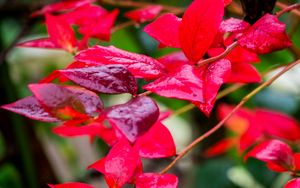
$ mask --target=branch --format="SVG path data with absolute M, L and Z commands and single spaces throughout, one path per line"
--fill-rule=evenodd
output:
M 156 4 L 145 2 L 128 1 L 118 0 L 100 0 L 100 3 L 106 4 L 114 6 L 129 8 L 140 8 L 151 5 L 158 5 L 162 6 L 165 11 L 171 12 L 177 14 L 182 14 L 185 10 L 184 8 L 173 6 L 164 5 L 160 4 Z
M 300 59 L 288 65 L 281 71 L 274 76 L 269 80 L 265 82 L 259 86 L 243 98 L 237 106 L 223 119 L 214 127 L 204 134 L 199 137 L 190 144 L 182 151 L 181 151 L 175 159 L 165 168 L 160 172 L 160 174 L 164 174 L 165 173 L 175 165 L 177 161 L 178 161 L 182 158 L 203 140 L 221 128 L 228 119 L 238 110 L 250 99 L 258 93 L 263 89 L 270 85 L 282 75 L 289 70 L 298 64 L 300 64 Z
M 282 10 L 276 13 L 277 17 L 279 17 L 283 14 L 290 11 L 296 15 L 300 17 L 300 11 L 296 10 L 293 10 L 299 8 L 300 8 L 300 3 L 294 4 L 290 6 L 284 4 L 279 2 L 277 2 L 276 5 L 278 7 L 282 9 Z
M 234 48 L 238 46 L 238 44 L 239 43 L 235 42 L 233 43 L 227 47 L 225 51 L 219 55 L 217 56 L 212 57 L 201 61 L 198 61 L 196 64 L 196 66 L 203 66 L 213 62 L 215 62 L 227 56 Z

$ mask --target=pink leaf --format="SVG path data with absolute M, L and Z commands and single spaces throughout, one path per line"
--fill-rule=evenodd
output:
M 68 182 L 70 183 L 57 184 L 55 185 L 49 184 L 47 185 L 51 188 L 93 188 L 92 186 L 84 183 L 72 182 Z
M 77 61 L 84 62 L 88 64 L 98 65 L 109 64 L 119 64 L 123 65 L 135 76 L 140 78 L 151 79 L 159 77 L 164 73 L 164 66 L 156 60 L 148 56 L 134 53 L 125 51 L 112 46 L 106 47 L 100 46 L 96 46 L 83 51 L 81 51 L 78 55 L 74 56 Z
M 67 0 L 65 1 L 59 2 L 50 4 L 45 6 L 40 10 L 36 11 L 37 12 L 32 13 L 31 17 L 34 17 L 45 14 L 55 12 L 65 11 L 79 7 L 89 3 L 92 3 L 96 0 Z
M 156 124 L 151 127 L 147 133 L 142 136 L 136 141 L 135 146 L 138 150 L 141 157 L 150 158 L 157 158 L 170 157 L 175 155 L 176 154 L 176 150 L 173 138 L 169 131 L 161 122 L 157 122 Z
M 262 54 L 270 53 L 270 52 L 283 49 L 288 47 L 292 45 L 292 44 L 289 38 L 285 32 L 285 24 L 281 23 L 276 16 L 268 14 L 266 14 L 261 18 L 252 26 L 238 39 L 238 43 L 243 47 L 257 53 Z
M 284 188 L 299 188 L 300 186 L 300 178 L 295 178 L 289 181 L 288 182 L 285 186 Z
M 179 37 L 180 45 L 183 51 L 189 60 L 195 62 L 199 61 L 209 48 L 211 44 L 212 44 L 217 33 L 223 16 L 224 10 L 224 2 L 221 0 L 211 0 L 207 1 L 199 0 L 194 0 L 185 12 L 183 16 L 179 31 Z
M 95 116 L 98 112 L 102 111 L 103 107 L 102 101 L 100 99 L 96 94 L 90 91 L 80 87 L 70 86 L 61 86 L 54 84 L 48 83 L 50 84 L 30 84 L 29 87 L 32 92 L 37 99 L 45 109 L 48 112 L 58 118 L 65 120 L 76 118 L 82 118 L 87 115 L 91 116 Z
M 123 93 L 127 93 L 136 94 L 137 90 L 137 86 L 135 78 L 132 75 L 124 66 L 120 65 L 104 65 L 102 66 L 94 67 L 80 68 L 60 70 L 59 72 L 66 77 L 72 81 L 88 89 L 102 93 L 114 94 Z
M 24 98 L 17 101 L 13 103 L 4 105 L 0 107 L 2 108 L 13 112 L 27 117 L 32 119 L 41 121 L 50 122 L 55 122 L 59 121 L 59 120 L 52 116 L 47 112 L 46 112 L 40 104 L 35 97 L 31 96 Z
M 134 142 L 138 138 L 148 131 L 154 124 L 157 120 L 159 116 L 159 110 L 155 102 L 151 98 L 147 97 L 137 97 L 128 102 L 124 104 L 114 106 L 109 109 L 106 116 L 111 124 L 119 130 L 126 136 L 129 141 Z
M 105 41 L 109 41 L 110 39 L 111 34 L 111 30 L 119 13 L 119 11 L 120 10 L 116 9 L 112 11 L 111 12 L 104 15 L 102 17 L 93 19 L 87 24 L 82 25 L 79 29 L 79 33 L 86 36 L 98 38 Z
M 300 140 L 300 127 L 298 122 L 294 119 L 293 118 L 281 113 L 273 111 L 262 109 L 258 109 L 255 113 L 257 121 L 257 123 L 261 128 L 264 132 L 264 133 L 268 135 L 273 136 L 291 141 L 296 141 Z
M 46 38 L 42 38 L 40 39 L 36 39 L 20 43 L 16 46 L 20 47 L 24 47 L 41 48 L 46 48 L 55 49 L 59 49 L 62 47 L 51 40 L 52 39 Z
M 132 178 L 139 163 L 139 157 L 137 151 L 132 148 L 129 143 L 125 140 L 121 140 L 121 141 L 112 147 L 108 154 L 105 158 L 98 161 L 90 166 L 89 168 L 92 168 L 104 174 L 105 179 L 110 188 L 120 188 Z
M 69 52 L 73 52 L 77 42 L 75 36 L 75 34 L 70 25 L 66 22 L 58 17 L 50 15 L 51 14 L 46 14 L 46 24 L 48 33 L 51 41 L 53 41 L 55 45 L 59 46 Z
M 294 165 L 293 158 L 293 152 L 289 146 L 283 142 L 278 140 L 269 140 L 261 143 L 255 146 L 245 157 L 246 160 L 248 157 L 252 157 L 262 161 L 276 165 L 281 167 L 287 170 L 292 169 L 293 165 Z
M 250 26 L 250 24 L 242 20 L 234 18 L 229 18 L 229 19 L 222 21 L 222 22 L 219 29 L 222 32 L 242 32 L 249 28 Z
M 162 6 L 158 5 L 149 5 L 151 6 L 146 6 L 146 7 L 130 11 L 124 14 L 124 16 L 135 21 L 139 23 L 141 23 L 153 20 L 160 12 L 162 10 Z
M 179 33 L 178 35 L 179 30 L 179 26 L 181 22 L 181 18 L 179 18 L 173 14 L 169 13 L 163 15 L 158 18 L 153 22 L 147 25 L 144 29 L 145 32 L 152 37 L 157 40 L 162 44 L 169 47 L 180 48 L 179 39 Z
M 178 184 L 178 179 L 175 175 L 171 174 L 166 174 L 160 175 L 162 174 L 148 173 L 143 173 L 145 174 L 141 174 L 137 179 L 136 186 L 136 188 L 177 188 Z

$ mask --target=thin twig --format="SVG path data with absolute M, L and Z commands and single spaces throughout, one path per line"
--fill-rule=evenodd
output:
M 300 3 L 297 3 L 286 7 L 280 11 L 276 13 L 276 16 L 279 17 L 286 13 L 298 8 L 300 8 Z
M 203 140 L 221 128 L 228 119 L 238 110 L 250 99 L 266 87 L 270 85 L 282 75 L 289 70 L 295 66 L 300 63 L 300 59 L 288 65 L 281 71 L 274 76 L 269 80 L 265 82 L 259 86 L 243 98 L 237 106 L 223 119 L 214 127 L 204 134 L 199 137 L 190 144 L 182 151 L 178 154 L 176 158 L 165 168 L 160 172 L 160 174 L 164 174 L 165 173 L 175 165 L 177 161 L 178 161 L 182 158 Z
M 200 61 L 199 61 L 195 64 L 198 66 L 203 66 L 213 62 L 215 62 L 227 56 L 234 48 L 238 46 L 238 42 L 235 42 L 233 43 L 227 47 L 225 51 L 217 56 L 216 56 Z
M 277 13 L 277 15 L 278 17 L 285 13 L 290 11 L 294 14 L 300 17 L 300 11 L 294 9 L 300 8 L 299 7 L 299 2 L 298 5 L 296 4 L 290 6 L 297 6 L 292 8 L 293 9 L 289 9 L 289 6 L 284 4 L 280 2 L 276 2 L 276 6 L 280 8 L 281 9 L 283 9 Z

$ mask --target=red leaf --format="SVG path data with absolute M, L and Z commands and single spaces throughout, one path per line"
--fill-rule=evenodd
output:
M 106 14 L 100 18 L 96 18 L 91 20 L 89 23 L 84 25 L 79 28 L 79 33 L 86 36 L 98 38 L 105 41 L 109 41 L 110 39 L 111 34 L 111 30 L 119 13 L 119 11 L 120 10 L 116 9 Z
M 42 9 L 35 12 L 31 14 L 31 17 L 35 17 L 41 15 L 54 12 L 64 11 L 76 8 L 84 5 L 90 3 L 92 3 L 96 0 L 65 0 L 65 1 L 54 3 L 44 6 Z
M 65 137 L 85 136 L 89 136 L 93 137 L 97 136 L 99 137 L 109 145 L 111 145 L 115 144 L 118 140 L 119 139 L 116 133 L 115 134 L 115 130 L 110 127 L 106 127 L 102 124 L 97 122 L 81 126 L 76 124 L 73 120 L 71 120 L 58 127 L 55 127 L 51 130 L 56 134 Z M 69 122 L 72 121 L 74 122 Z
M 206 150 L 204 154 L 207 157 L 211 157 L 219 155 L 224 153 L 234 146 L 236 144 L 236 140 L 232 138 L 226 138 L 224 139 L 223 139 L 219 141 Z
M 161 11 L 162 10 L 162 6 L 158 5 L 149 5 L 151 6 L 146 6 L 146 7 L 130 11 L 124 14 L 124 16 L 135 21 L 139 23 L 141 23 L 153 20 Z
M 216 99 L 217 93 L 223 83 L 225 83 L 229 76 L 230 76 L 231 70 L 231 64 L 228 60 L 224 59 L 211 64 L 206 67 L 203 68 L 202 78 L 203 80 L 203 84 L 202 88 L 203 98 L 204 102 L 195 101 L 194 104 L 201 109 L 201 111 L 205 113 L 208 117 L 214 105 Z
M 276 165 L 288 170 L 292 169 L 293 165 L 294 165 L 293 158 L 293 152 L 289 146 L 283 142 L 278 140 L 269 140 L 261 143 L 255 146 L 245 157 L 246 160 L 248 157 L 252 157 L 262 161 Z
M 127 93 L 136 94 L 137 90 L 137 86 L 135 78 L 132 75 L 124 66 L 120 65 L 102 65 L 104 66 L 92 67 L 82 68 L 70 69 L 60 70 L 59 72 L 75 83 L 80 85 L 88 89 L 102 93 L 114 94 L 123 93 Z
M 177 72 L 171 73 L 158 79 L 151 83 L 143 87 L 147 90 L 151 91 L 159 95 L 170 98 L 174 98 L 186 100 L 204 102 L 203 91 L 203 81 L 201 78 L 201 70 L 197 69 L 190 65 L 184 65 L 182 66 L 177 68 Z
M 98 112 L 102 111 L 103 107 L 102 101 L 100 99 L 96 94 L 90 91 L 80 87 L 70 86 L 61 86 L 54 84 L 48 83 L 50 84 L 30 84 L 29 87 L 32 92 L 37 99 L 45 109 L 47 111 L 54 116 L 63 120 L 67 120 L 75 118 L 82 118 L 86 116 L 86 114 L 90 116 L 95 116 Z
M 260 54 L 264 54 L 269 53 L 273 51 L 280 50 L 288 47 L 292 45 L 292 44 L 289 38 L 285 32 L 285 24 L 281 23 L 276 16 L 268 14 L 266 14 L 261 18 L 252 26 L 238 39 L 238 43 L 243 47 L 250 50 Z
M 177 68 L 182 66 L 186 64 L 191 64 L 192 66 L 192 63 L 190 63 L 182 51 L 178 51 L 180 52 L 174 52 L 161 57 L 158 59 L 157 59 L 160 63 L 164 65 L 169 73 L 172 72 L 176 72 Z
M 96 6 L 88 4 L 83 6 L 82 6 L 70 12 L 60 15 L 59 17 L 67 22 L 67 23 L 72 24 L 76 24 L 80 26 L 87 25 L 94 19 L 102 19 L 102 16 L 106 15 L 108 13 L 105 9 L 100 6 Z
M 137 97 L 124 104 L 114 106 L 109 109 L 106 115 L 111 125 L 115 127 L 119 130 L 126 136 L 129 141 L 134 142 L 138 138 L 148 131 L 154 124 L 157 120 L 159 116 L 159 110 L 155 102 L 151 98 L 147 97 Z
M 252 83 L 261 82 L 262 80 L 260 75 L 255 68 L 251 64 L 247 63 L 232 63 L 231 75 L 230 76 L 227 80 L 227 82 L 232 83 Z
M 284 188 L 299 188 L 300 186 L 300 178 L 295 178 L 289 181 L 288 182 L 285 186 Z
M 60 17 L 53 16 L 49 14 L 46 14 L 46 24 L 48 33 L 51 41 L 53 41 L 55 45 L 59 46 L 69 52 L 73 52 L 77 42 L 76 41 L 75 34 L 71 27 L 66 21 L 59 18 Z
M 108 154 L 105 158 L 98 161 L 90 166 L 89 168 L 92 168 L 104 174 L 105 179 L 110 188 L 120 188 L 132 178 L 139 163 L 139 157 L 137 151 L 132 148 L 129 143 L 125 140 L 121 140 L 121 141 L 112 147 Z
M 232 1 L 233 0 L 224 0 L 224 7 L 228 6 Z
M 138 54 L 130 52 L 125 51 L 112 46 L 106 47 L 100 46 L 96 46 L 83 51 L 81 51 L 78 55 L 74 56 L 77 61 L 84 62 L 88 64 L 98 65 L 109 64 L 121 64 L 125 66 L 133 75 L 140 78 L 151 79 L 159 77 L 164 73 L 164 66 L 154 59 L 145 55 Z
M 180 48 L 179 37 L 179 26 L 181 22 L 181 18 L 179 18 L 173 14 L 169 13 L 163 15 L 158 18 L 153 22 L 147 25 L 144 29 L 145 32 L 152 37 L 157 40 L 162 44 L 169 47 Z
M 55 49 L 59 49 L 62 47 L 51 40 L 52 39 L 46 38 L 42 38 L 40 39 L 36 39 L 20 43 L 16 46 L 20 47 L 24 47 L 41 48 L 46 48 Z
M 156 80 L 148 85 L 144 86 L 145 89 L 153 92 L 159 95 L 170 98 L 174 98 L 192 101 L 194 103 L 206 114 L 209 114 L 214 104 L 215 98 L 220 87 L 224 82 L 229 75 L 230 71 L 230 62 L 227 60 L 222 60 L 205 67 L 200 68 L 202 69 L 193 68 L 195 67 L 189 65 L 185 65 L 178 67 L 177 72 L 171 73 Z
M 59 120 L 52 116 L 47 112 L 46 112 L 40 104 L 35 97 L 31 96 L 24 98 L 17 101 L 13 103 L 4 105 L 0 107 L 2 108 L 13 112 L 27 117 L 32 119 L 47 122 L 55 122 L 59 121 Z
M 229 19 L 222 21 L 221 25 L 220 25 L 219 29 L 222 33 L 225 32 L 242 32 L 249 28 L 250 26 L 250 24 L 242 20 L 234 18 L 229 18 Z
M 148 173 L 144 173 L 137 178 L 136 184 L 136 188 L 177 188 L 178 184 L 178 179 L 175 175 L 171 174 L 166 174 L 160 175 L 162 174 Z
M 194 0 L 185 12 L 183 16 L 179 31 L 179 37 L 180 45 L 183 51 L 189 60 L 195 62 L 199 61 L 209 48 L 211 44 L 212 44 L 217 33 L 223 16 L 224 10 L 224 2 L 221 0 L 211 0 L 207 1 L 199 0 Z
M 268 135 L 273 136 L 291 141 L 295 141 L 300 140 L 300 127 L 298 122 L 292 118 L 284 114 L 277 112 L 263 109 L 259 109 L 255 111 L 256 120 L 257 118 L 257 123 L 261 128 L 264 132 L 264 133 Z
M 70 183 L 58 184 L 54 185 L 50 184 L 47 185 L 51 188 L 93 188 L 92 186 L 87 184 L 75 182 L 68 182 Z
M 148 132 L 136 140 L 135 146 L 138 150 L 141 157 L 148 158 L 157 158 L 170 157 L 175 155 L 176 153 L 176 149 L 173 138 L 169 131 L 161 122 L 158 122 L 150 128 Z

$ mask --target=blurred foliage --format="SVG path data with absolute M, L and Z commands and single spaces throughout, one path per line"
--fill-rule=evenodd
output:
M 192 166 L 192 169 L 181 171 L 180 180 L 185 184 L 181 187 L 200 188 L 237 188 L 241 186 L 235 184 L 228 176 L 229 170 L 236 166 L 241 166 L 249 172 L 255 182 L 267 188 L 272 187 L 274 182 L 279 182 L 277 174 L 272 172 L 265 167 L 263 163 L 253 160 L 249 160 L 246 164 L 231 152 L 226 156 L 222 156 L 208 160 L 201 158 L 197 159 L 197 164 Z M 13 49 L 8 56 L 10 77 L 12 78 L 14 83 L 7 87 L 13 87 L 18 98 L 29 95 L 27 84 L 31 82 L 36 82 L 44 76 L 48 74 L 53 70 L 63 68 L 66 64 L 70 63 L 70 57 L 64 53 L 54 51 L 29 49 L 31 50 Z M 54 152 L 52 145 L 57 153 L 44 159 L 49 160 L 59 181 L 78 181 L 76 180 L 84 181 L 100 179 L 99 175 L 94 175 L 92 172 L 84 170 L 86 166 L 78 164 L 86 154 L 78 151 L 77 145 L 73 145 L 75 140 L 62 138 L 51 133 L 51 125 L 38 122 L 31 122 L 29 126 L 35 123 L 34 130 L 43 147 L 48 147 L 49 152 Z M 114 45 L 118 47 L 129 51 L 147 54 L 153 57 L 159 57 L 175 50 L 173 49 L 157 49 L 158 43 L 142 31 L 144 25 L 126 28 L 114 33 L 110 43 L 100 43 L 103 45 Z M 245 106 L 252 107 L 261 107 L 279 110 L 300 119 L 300 112 L 299 91 L 298 95 L 287 90 L 283 92 L 280 90 L 270 87 L 259 94 Z M 9 157 L 5 156 L 7 150 L 4 138 L 0 134 L 0 188 L 30 188 L 21 178 L 25 176 L 19 171 L 22 167 L 12 164 Z M 21 25 L 25 23 L 26 16 L 8 16 L 0 19 L 0 35 L 1 51 L 8 47 L 16 37 L 21 29 Z M 261 56 L 261 63 L 255 64 L 261 73 L 276 67 L 286 64 L 299 57 L 299 49 L 293 50 L 289 49 Z M 191 125 L 192 135 L 187 136 L 190 140 L 203 132 L 206 125 L 201 122 L 206 122 L 210 125 L 217 121 L 214 113 L 209 120 L 196 110 L 191 113 L 183 114 L 180 118 Z M 287 24 L 288 32 L 293 33 L 292 38 L 296 48 L 300 48 L 300 19 L 290 14 L 283 16 L 282 20 Z M 221 100 L 221 102 L 236 103 L 257 85 L 253 84 L 242 88 Z M 153 96 L 160 103 L 173 110 L 179 109 L 187 104 L 188 102 L 164 98 L 157 96 Z M 34 24 L 31 29 L 29 34 L 25 36 L 22 40 L 46 35 L 46 28 L 41 24 Z M 175 6 L 187 6 L 192 0 L 155 0 L 149 2 L 152 2 Z M 95 150 L 98 159 L 107 152 L 107 146 L 102 142 L 97 140 L 92 146 Z M 46 2 L 41 0 L 28 0 L 24 1 L 12 0 L 0 0 L 0 6 L 6 3 L 30 5 Z M 60 161 L 67 162 L 66 167 L 69 172 L 62 177 L 60 170 L 55 168 L 53 161 L 58 160 L 54 157 L 61 157 Z M 28 152 L 33 152 L 25 146 L 19 149 Z M 238 17 L 227 10 L 227 17 L 233 16 Z M 145 81 L 139 81 L 139 86 L 144 85 Z M 9 126 L 5 122 L 1 122 L 1 126 Z M 25 126 L 23 121 L 16 126 Z M 20 129 L 18 134 L 27 134 Z M 296 1 L 289 0 L 284 3 L 291 3 Z M 96 44 L 98 41 L 90 41 L 91 44 Z M 176 129 L 180 124 L 172 126 Z M 125 12 L 129 8 L 120 10 Z M 38 173 L 38 179 L 42 179 L 39 175 Z M 48 145 L 42 142 L 49 142 Z M 89 144 L 88 139 L 85 143 Z M 30 159 L 32 162 L 36 159 Z M 212 144 L 208 142 L 204 144 Z M 220 136 L 215 138 L 220 139 Z

